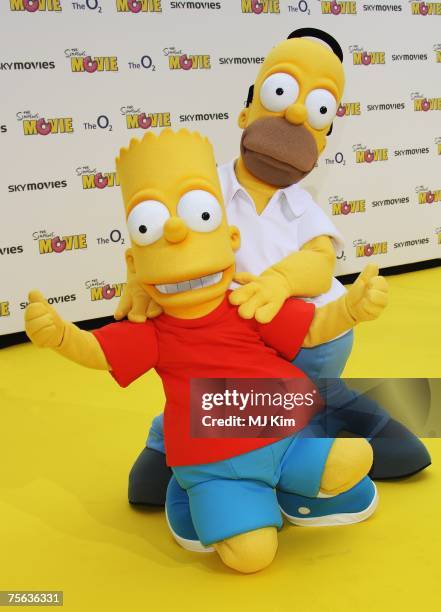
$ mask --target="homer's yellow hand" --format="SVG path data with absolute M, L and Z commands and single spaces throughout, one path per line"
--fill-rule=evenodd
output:
M 349 289 L 346 295 L 346 304 L 350 314 L 356 322 L 368 321 L 378 318 L 386 306 L 388 301 L 388 286 L 386 280 L 382 277 L 378 275 L 378 266 L 369 263 L 360 274 L 353 285 Z
M 236 289 L 230 294 L 230 302 L 234 305 L 239 306 L 238 312 L 241 317 L 245 319 L 250 319 L 254 317 L 259 323 L 269 323 L 277 314 L 282 307 L 285 301 L 290 295 L 290 288 L 283 276 L 276 272 L 271 271 L 258 276 L 247 273 L 239 273 L 235 275 L 234 280 L 243 286 Z
M 37 290 L 32 290 L 29 294 L 29 304 L 25 311 L 25 331 L 32 343 L 39 347 L 47 347 L 54 348 L 59 346 L 63 339 L 66 324 L 52 306 L 48 304 L 41 292 Z
M 126 315 L 131 322 L 144 323 L 149 318 L 154 318 L 162 313 L 162 308 L 151 299 L 142 286 L 136 279 L 129 279 L 125 286 L 116 310 L 114 316 L 115 320 L 122 320 Z

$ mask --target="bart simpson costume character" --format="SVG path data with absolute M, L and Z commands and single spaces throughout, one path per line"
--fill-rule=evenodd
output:
M 249 91 L 246 108 L 239 113 L 239 127 L 243 130 L 238 159 L 219 168 L 219 176 L 222 187 L 228 221 L 239 228 L 243 242 L 236 254 L 236 281 L 244 285 L 230 293 L 230 302 L 238 306 L 240 316 L 264 323 L 271 321 L 289 296 L 307 298 L 317 305 L 323 305 L 342 296 L 346 290 L 333 276 L 337 251 L 343 247 L 342 237 L 327 216 L 298 182 L 311 172 L 324 148 L 344 89 L 343 53 L 337 41 L 327 33 L 311 28 L 303 28 L 296 31 L 270 51 Z M 353 335 L 350 331 L 320 346 L 301 350 L 294 363 L 314 379 L 336 379 L 326 392 L 336 406 L 352 405 L 350 411 L 343 408 L 335 419 L 335 426 L 370 439 L 374 452 L 373 477 L 394 478 L 415 473 L 430 464 L 430 456 L 422 443 L 411 432 L 395 421 L 375 402 L 362 395 L 354 402 L 354 395 L 339 378 L 352 351 Z M 155 418 L 145 447 L 132 468 L 129 479 L 129 499 L 131 503 L 163 504 L 170 473 L 165 467 L 162 416 Z M 129 320 L 141 322 L 161 311 L 128 271 L 128 285 L 115 314 L 117 321 L 127 315 Z
M 27 334 L 37 346 L 49 347 L 71 360 L 88 367 L 109 371 L 121 386 L 126 386 L 150 369 L 155 367 L 163 382 L 166 396 L 165 425 L 167 460 L 180 484 L 188 492 L 192 517 L 200 540 L 206 545 L 212 544 L 225 564 L 241 572 L 249 573 L 263 569 L 273 560 L 277 548 L 277 530 L 282 522 L 274 487 L 281 480 L 286 495 L 295 489 L 300 467 L 295 447 L 296 436 L 279 439 L 197 439 L 190 436 L 189 391 L 191 378 L 224 377 L 269 377 L 296 378 L 305 376 L 289 362 L 301 346 L 313 346 L 347 330 L 359 322 L 376 318 L 387 303 L 387 286 L 374 267 L 368 267 L 347 294 L 321 308 L 300 300 L 288 300 L 271 322 L 266 324 L 240 317 L 235 306 L 228 301 L 228 288 L 234 276 L 234 253 L 239 248 L 240 238 L 237 228 L 227 224 L 214 157 L 210 143 L 198 134 L 182 130 L 176 133 L 168 129 L 157 136 L 149 132 L 142 141 L 132 140 L 128 149 L 122 149 L 117 164 L 132 247 L 127 251 L 127 265 L 163 313 L 141 325 L 127 321 L 111 324 L 93 332 L 82 331 L 73 324 L 63 321 L 38 291 L 32 291 L 25 316 Z M 351 488 L 368 473 L 372 462 L 372 451 L 365 439 L 322 439 L 321 454 L 322 468 L 315 484 L 318 494 L 335 495 Z M 241 470 L 242 478 L 232 477 L 232 469 Z

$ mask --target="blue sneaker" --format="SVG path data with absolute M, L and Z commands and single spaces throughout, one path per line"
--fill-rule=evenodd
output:
M 360 522 L 367 519 L 375 510 L 378 504 L 378 495 L 376 487 L 369 477 L 365 478 L 347 492 L 331 497 L 322 497 L 313 498 L 277 491 L 280 509 L 289 522 L 301 526 L 326 526 L 345 525 Z M 174 538 L 179 545 L 187 550 L 194 552 L 214 552 L 214 547 L 210 546 L 206 547 L 199 540 L 192 521 L 187 493 L 180 486 L 173 476 L 168 487 L 166 499 L 166 518 L 168 526 Z
M 376 487 L 372 480 L 366 476 L 356 485 L 347 491 L 338 495 L 330 497 L 319 496 L 315 498 L 306 497 L 281 491 L 277 492 L 280 509 L 289 522 L 301 526 L 331 526 L 352 524 L 363 521 L 373 514 L 378 504 L 378 495 Z
M 179 545 L 185 549 L 194 552 L 199 552 L 203 553 L 214 552 L 214 547 L 208 546 L 204 546 L 199 540 L 193 525 L 190 511 L 188 495 L 186 491 L 180 487 L 174 475 L 168 485 L 166 497 L 165 513 L 168 526 L 174 538 Z

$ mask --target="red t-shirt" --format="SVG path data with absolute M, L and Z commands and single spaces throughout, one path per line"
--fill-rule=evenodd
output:
M 167 463 L 171 466 L 200 464 L 223 460 L 262 447 L 275 441 L 279 438 L 194 438 L 190 436 L 190 379 L 195 378 L 305 378 L 304 374 L 287 360 L 293 359 L 301 347 L 314 315 L 314 305 L 301 300 L 289 299 L 271 323 L 263 324 L 240 318 L 236 307 L 230 304 L 227 298 L 212 312 L 198 319 L 180 319 L 164 314 L 143 324 L 128 322 L 113 323 L 93 332 L 100 344 L 111 368 L 111 373 L 120 386 L 125 387 L 150 369 L 155 368 L 162 380 L 166 397 L 164 423 Z

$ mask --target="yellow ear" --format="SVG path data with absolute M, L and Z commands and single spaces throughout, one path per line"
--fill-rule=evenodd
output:
M 240 233 L 239 229 L 235 226 L 229 226 L 229 231 L 231 244 L 233 251 L 237 251 L 240 247 L 241 240 Z
M 128 272 L 132 274 L 136 273 L 134 258 L 132 251 L 130 248 L 125 251 L 125 258 Z
M 244 129 L 247 125 L 248 119 L 248 108 L 244 108 L 240 113 L 238 119 L 238 125 L 240 129 Z

